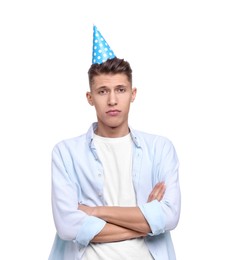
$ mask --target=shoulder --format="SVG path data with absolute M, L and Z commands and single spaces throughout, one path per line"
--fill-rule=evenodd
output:
M 163 146 L 167 145 L 169 146 L 173 145 L 171 140 L 169 138 L 162 135 L 154 134 L 142 131 L 136 130 L 132 130 L 133 135 L 135 136 L 140 143 L 141 146 L 141 143 L 145 143 L 152 146 L 153 145 Z
M 53 150 L 54 151 L 63 151 L 67 150 L 69 151 L 78 147 L 80 148 L 82 145 L 86 143 L 86 134 L 83 134 L 78 136 L 65 139 L 58 142 L 54 145 Z
M 134 131 L 135 134 L 138 141 L 139 146 L 145 154 L 145 155 L 155 159 L 154 160 L 157 162 L 161 162 L 167 160 L 171 162 L 177 163 L 178 162 L 178 158 L 176 150 L 171 140 L 168 138 L 164 136 L 148 133 L 141 131 Z
M 88 146 L 91 141 L 93 137 L 94 131 L 97 126 L 97 123 L 92 123 L 90 127 L 87 132 L 84 133 L 78 136 L 66 139 L 59 142 L 54 146 L 54 149 L 59 149 L 57 148 L 65 147 L 71 149 L 71 148 L 75 148 L 75 149 L 79 147 L 82 148 L 80 147 Z

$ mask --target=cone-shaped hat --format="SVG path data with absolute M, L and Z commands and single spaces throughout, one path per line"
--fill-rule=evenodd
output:
M 100 32 L 94 24 L 93 29 L 93 44 L 92 59 L 92 63 L 95 64 L 100 64 L 104 62 L 108 59 L 111 59 L 115 57 L 114 53 L 110 48 L 110 47 L 103 37 Z

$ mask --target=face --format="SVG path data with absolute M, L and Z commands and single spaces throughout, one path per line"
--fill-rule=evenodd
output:
M 96 112 L 98 121 L 98 135 L 106 135 L 106 133 L 110 133 L 111 131 L 115 131 L 119 132 L 119 135 L 124 135 L 128 133 L 128 116 L 130 107 L 130 103 L 134 101 L 136 94 L 136 89 L 132 87 L 130 82 L 125 74 L 114 74 L 116 75 L 108 74 L 103 74 L 94 77 L 93 83 L 91 87 L 91 91 L 86 94 L 89 104 L 95 107 Z

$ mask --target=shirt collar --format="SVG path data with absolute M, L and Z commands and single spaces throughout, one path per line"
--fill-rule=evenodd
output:
M 94 122 L 89 129 L 86 134 L 87 142 L 92 149 L 96 149 L 95 148 L 92 141 L 93 141 L 94 133 L 97 127 L 97 122 Z M 135 146 L 139 148 L 141 147 L 140 140 L 138 137 L 137 133 L 133 128 L 129 126 L 131 136 L 133 143 L 134 141 Z

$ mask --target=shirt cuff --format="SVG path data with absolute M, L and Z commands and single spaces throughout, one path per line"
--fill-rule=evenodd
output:
M 105 221 L 99 218 L 92 216 L 88 216 L 82 226 L 77 235 L 75 240 L 73 241 L 78 243 L 82 246 L 87 246 L 90 242 L 104 227 L 106 223 Z
M 152 232 L 153 233 L 149 233 L 151 236 L 160 234 L 165 232 L 165 221 L 163 212 L 161 206 L 160 202 L 156 200 L 154 200 L 152 201 L 139 206 L 140 209 L 145 218 L 149 225 Z

